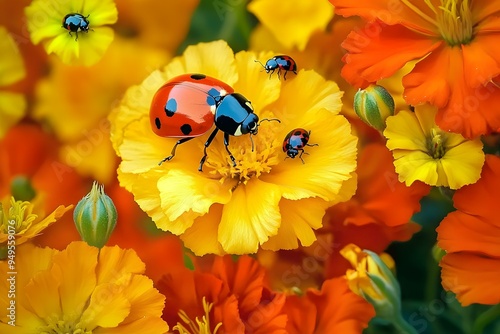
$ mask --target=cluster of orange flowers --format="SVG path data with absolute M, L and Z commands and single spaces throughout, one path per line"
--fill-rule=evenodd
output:
M 394 261 L 384 252 L 391 243 L 409 241 L 422 227 L 410 219 L 420 211 L 420 200 L 438 188 L 449 195 L 456 210 L 448 214 L 437 227 L 437 245 L 446 254 L 440 259 L 442 287 L 456 294 L 461 304 L 500 304 L 500 289 L 496 288 L 500 237 L 494 207 L 500 199 L 500 164 L 495 133 L 500 131 L 500 50 L 495 49 L 500 33 L 500 6 L 489 0 L 392 1 L 299 0 L 282 2 L 278 11 L 275 0 L 223 2 L 222 22 L 241 19 L 241 7 L 259 19 L 249 37 L 247 50 L 234 52 L 224 39 L 188 45 L 181 55 L 175 55 L 187 34 L 200 1 L 24 0 L 0 4 L 0 278 L 0 310 L 7 310 L 14 300 L 16 314 L 0 312 L 0 332 L 95 333 L 360 333 L 376 315 L 403 329 L 399 287 L 393 275 Z M 201 73 L 223 81 L 250 100 L 259 119 L 280 119 L 262 124 L 250 143 L 248 136 L 232 137 L 228 148 L 219 133 L 208 149 L 204 145 L 211 131 L 178 147 L 175 158 L 160 165 L 179 138 L 159 137 L 152 130 L 148 114 L 156 91 L 172 78 L 188 73 Z M 96 202 L 106 196 L 96 185 L 87 197 L 93 181 L 101 183 L 113 204 L 104 204 L 115 225 L 97 237 L 107 246 L 90 247 L 81 220 L 89 219 L 78 202 L 84 197 Z M 282 147 L 285 136 L 296 127 L 310 130 L 310 144 L 302 158 L 287 159 Z M 297 73 L 268 76 L 260 65 L 279 53 L 293 58 L 298 65 Z M 375 92 L 376 107 L 363 109 L 364 117 L 354 102 L 362 91 L 361 104 L 381 85 L 391 95 L 392 111 L 385 99 Z M 196 170 L 205 148 L 207 155 L 203 172 Z M 15 299 L 9 297 L 11 275 L 15 275 Z M 82 21 L 80 29 L 69 26 L 73 19 Z M 234 165 L 228 158 L 228 149 L 234 154 Z

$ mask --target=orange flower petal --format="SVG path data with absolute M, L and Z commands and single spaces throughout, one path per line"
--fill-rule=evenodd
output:
M 500 74 L 500 52 L 499 33 L 494 34 L 477 34 L 469 45 L 462 45 L 464 76 L 469 87 L 474 88 L 487 82 Z
M 382 27 L 380 21 L 367 24 L 361 31 L 353 31 L 347 36 L 346 40 L 342 43 L 342 47 L 349 51 L 344 58 L 347 73 L 355 72 L 365 80 L 372 82 L 391 76 L 411 60 L 420 58 L 426 55 L 440 46 L 443 41 L 436 41 L 412 31 L 400 25 Z
M 440 264 L 442 268 L 442 284 L 445 289 L 452 291 L 457 295 L 457 299 L 465 306 L 475 303 L 494 305 L 500 303 L 500 289 L 498 289 L 497 283 L 500 276 L 500 263 L 498 258 L 486 258 L 479 255 L 467 253 L 455 253 L 444 256 Z M 488 286 L 493 288 L 484 288 Z
M 329 0 L 335 7 L 335 13 L 345 16 L 360 16 L 370 21 L 376 19 L 378 19 L 389 25 L 400 24 L 418 31 L 428 34 L 433 34 L 435 26 L 418 15 L 412 10 L 398 1 L 389 2 L 385 0 L 360 0 L 356 1 L 346 0 Z M 411 4 L 416 7 L 422 12 L 431 17 L 435 17 L 435 14 L 428 5 L 423 2 L 419 3 L 414 3 Z
M 348 287 L 345 277 L 330 279 L 325 281 L 320 292 L 309 290 L 306 296 L 311 299 L 316 305 L 318 311 L 317 324 L 315 333 L 337 333 L 350 334 L 361 333 L 363 329 L 367 327 L 369 320 L 375 316 L 375 312 L 372 306 L 362 298 L 354 294 Z

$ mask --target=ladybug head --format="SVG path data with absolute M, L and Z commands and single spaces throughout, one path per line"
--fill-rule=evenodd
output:
M 293 146 L 287 145 L 286 153 L 288 157 L 289 157 L 293 159 L 297 156 L 299 152 L 298 149 L 291 147 Z
M 272 58 L 267 61 L 265 65 L 260 62 L 259 60 L 255 60 L 255 62 L 258 62 L 263 67 L 267 74 L 268 72 L 275 70 L 278 66 L 278 64 L 274 58 Z
M 251 133 L 249 134 L 256 135 L 258 132 L 259 120 L 258 116 L 254 113 L 250 113 L 243 121 L 241 125 L 241 133 L 244 134 Z

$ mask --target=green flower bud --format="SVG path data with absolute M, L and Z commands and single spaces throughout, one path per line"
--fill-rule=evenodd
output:
M 33 187 L 28 177 L 23 175 L 19 175 L 14 178 L 11 183 L 11 193 L 14 198 L 18 201 L 30 201 L 36 196 L 36 192 Z
M 117 212 L 114 204 L 110 197 L 105 194 L 103 186 L 99 186 L 97 182 L 94 182 L 90 193 L 81 199 L 75 208 L 73 216 L 76 227 L 82 239 L 90 245 L 100 248 L 104 246 L 110 237 L 116 225 L 117 217 Z
M 354 97 L 354 110 L 361 120 L 370 126 L 380 131 L 384 130 L 386 126 L 385 121 L 388 117 L 394 115 L 395 105 L 393 98 L 384 87 L 377 85 L 371 85 L 363 90 L 358 90 Z

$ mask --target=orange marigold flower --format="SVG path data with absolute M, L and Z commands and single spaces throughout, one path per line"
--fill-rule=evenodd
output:
M 439 111 L 436 118 L 437 123 L 443 130 L 457 132 L 468 138 L 500 130 L 500 111 L 490 105 L 500 105 L 500 89 L 493 81 L 500 73 L 500 50 L 496 41 L 500 38 L 500 27 L 497 23 L 497 17 L 500 10 L 500 3 L 490 3 L 486 1 L 451 0 L 412 2 L 405 0 L 399 0 L 389 6 L 386 1 L 363 0 L 359 1 L 337 0 L 328 0 L 336 7 L 336 13 L 346 16 L 357 15 L 371 21 L 363 30 L 352 31 L 342 45 L 349 52 L 344 56 L 345 65 L 342 70 L 343 76 L 354 85 L 361 86 L 392 75 L 411 60 L 419 60 L 413 70 L 402 79 L 405 90 L 405 99 L 409 104 L 416 105 L 428 102 L 438 107 Z
M 438 246 L 448 252 L 441 260 L 443 288 L 454 292 L 461 304 L 465 306 L 473 303 L 490 304 L 500 304 L 500 290 L 497 283 L 500 276 L 500 222 L 497 211 L 491 208 L 497 207 L 500 200 L 500 157 L 487 154 L 481 177 L 475 184 L 466 186 L 456 191 L 453 197 L 454 206 L 457 210 L 445 217 L 437 229 L 438 235 Z M 485 289 L 485 285 L 491 288 Z
M 265 271 L 255 260 L 248 256 L 242 256 L 235 262 L 228 256 L 216 258 L 211 269 L 207 271 L 190 271 L 182 267 L 174 268 L 158 282 L 159 291 L 166 296 L 166 305 L 163 317 L 172 328 L 177 324 L 176 329 L 194 326 L 204 330 L 199 333 L 215 333 L 219 331 L 223 333 L 284 333 L 287 317 L 281 312 L 285 301 L 285 295 L 274 293 L 268 289 L 265 278 Z
M 353 293 L 349 288 L 345 276 L 327 280 L 323 284 L 321 290 L 309 289 L 304 296 L 300 296 L 292 295 L 287 297 L 284 310 L 288 317 L 287 328 L 286 326 L 287 333 L 294 334 L 307 334 L 340 333 L 346 334 L 355 333 L 361 333 L 363 329 L 367 327 L 369 320 L 375 316 L 374 308 L 362 298 Z

